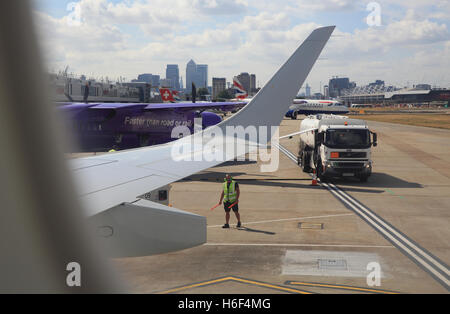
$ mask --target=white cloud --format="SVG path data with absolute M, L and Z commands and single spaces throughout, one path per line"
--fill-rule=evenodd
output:
M 353 1 L 326 0 L 317 4 L 309 1 L 243 1 L 199 0 L 191 2 L 179 0 L 126 1 L 112 3 L 106 0 L 81 0 L 82 22 L 79 27 L 72 27 L 67 24 L 68 17 L 55 18 L 41 12 L 36 14 L 41 35 L 50 65 L 62 68 L 68 64 L 79 73 L 103 75 L 112 77 L 125 76 L 130 79 L 140 73 L 149 72 L 164 76 L 166 63 L 178 63 L 183 75 L 186 62 L 193 58 L 199 63 L 210 64 L 210 76 L 231 77 L 243 71 L 256 73 L 258 80 L 264 83 L 310 32 L 322 24 L 313 20 L 299 21 L 298 15 L 300 8 L 318 12 L 365 10 L 365 6 L 357 7 Z M 388 19 L 383 19 L 383 28 L 362 28 L 344 31 L 339 26 L 339 21 L 329 21 L 330 25 L 337 22 L 338 28 L 323 54 L 325 59 L 317 63 L 308 81 L 318 91 L 320 81 L 324 84 L 333 75 L 349 75 L 352 80 L 368 81 L 386 77 L 393 80 L 407 80 L 405 72 L 414 68 L 431 74 L 433 67 L 439 68 L 437 56 L 449 59 L 449 31 L 446 24 L 431 17 L 439 11 L 424 9 L 424 1 L 413 1 L 406 6 L 401 15 L 394 14 Z M 444 1 L 432 0 L 434 6 L 446 8 Z M 139 34 L 129 32 L 127 25 L 133 26 Z M 382 2 L 383 14 L 389 10 L 386 3 Z M 397 68 L 401 63 L 404 67 L 403 72 Z M 391 69 L 398 69 L 395 74 Z

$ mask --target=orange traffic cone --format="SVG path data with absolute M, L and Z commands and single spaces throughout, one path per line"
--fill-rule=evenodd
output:
M 318 186 L 317 175 L 316 176 L 316 171 L 314 168 L 313 172 L 312 185 L 313 186 Z

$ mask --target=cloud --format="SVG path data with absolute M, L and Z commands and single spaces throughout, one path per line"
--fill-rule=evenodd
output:
M 203 14 L 222 15 L 229 15 L 242 14 L 246 12 L 248 5 L 246 1 L 240 0 L 193 0 L 193 7 L 199 12 Z
M 287 0 L 276 2 L 264 0 L 257 1 L 253 0 L 197 0 L 192 2 L 180 0 L 129 1 L 81 0 L 79 4 L 82 12 L 81 26 L 68 26 L 68 16 L 57 18 L 43 12 L 36 12 L 37 21 L 49 64 L 62 68 L 68 64 L 80 74 L 94 72 L 102 76 L 135 78 L 137 74 L 146 72 L 164 75 L 166 63 L 178 63 L 183 74 L 186 62 L 192 58 L 199 63 L 210 64 L 210 76 L 231 77 L 243 71 L 257 74 L 257 80 L 263 83 L 269 79 L 274 71 L 313 30 L 322 25 L 325 19 L 299 19 L 299 11 L 308 8 L 311 12 L 354 11 L 360 16 L 366 14 L 365 7 L 350 1 L 326 0 L 317 4 L 312 2 Z M 364 81 L 377 78 L 388 77 L 399 81 L 406 71 L 412 68 L 432 74 L 432 67 L 439 68 L 435 58 L 441 53 L 442 57 L 450 59 L 449 50 L 449 31 L 446 23 L 430 16 L 440 13 L 425 6 L 424 1 L 413 1 L 385 19 L 382 27 L 362 28 L 361 24 L 345 31 L 339 27 L 341 21 L 330 19 L 331 13 L 326 13 L 326 24 L 338 24 L 338 28 L 309 78 L 309 83 L 317 91 L 321 81 L 325 83 L 332 75 L 351 75 L 351 79 Z M 389 5 L 381 0 L 383 15 L 391 11 Z M 445 7 L 445 3 L 438 0 L 431 0 L 435 7 Z M 397 69 L 401 63 L 405 70 L 391 73 L 391 69 Z

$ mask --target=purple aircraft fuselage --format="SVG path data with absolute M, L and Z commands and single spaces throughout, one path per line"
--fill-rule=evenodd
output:
M 192 134 L 194 130 L 194 119 L 201 118 L 201 124 L 203 129 L 217 124 L 223 120 L 219 115 L 204 110 L 213 109 L 225 111 L 232 111 L 242 107 L 246 103 L 227 102 L 229 103 L 173 103 L 151 104 L 141 103 L 72 103 L 60 105 L 59 109 L 66 120 L 69 132 L 78 146 L 75 150 L 79 152 L 99 152 L 113 150 L 122 150 L 166 143 L 175 140 L 172 136 L 172 130 L 178 126 L 186 126 Z

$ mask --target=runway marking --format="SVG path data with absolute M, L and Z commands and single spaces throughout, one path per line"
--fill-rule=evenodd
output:
M 294 218 L 290 218 L 273 220 L 269 220 L 253 222 L 245 222 L 244 225 L 264 224 L 265 223 L 283 222 L 288 221 L 302 220 L 309 219 L 319 219 L 324 218 L 339 217 L 350 216 L 354 216 L 354 214 L 352 213 L 349 213 L 345 214 L 326 215 L 318 216 L 302 217 Z M 224 226 L 222 225 L 215 225 L 211 226 L 208 226 L 208 228 L 216 228 Z
M 248 279 L 236 277 L 228 276 L 230 277 L 225 277 L 188 285 L 172 289 L 157 293 L 158 294 L 169 294 L 195 288 L 203 287 L 228 282 L 235 282 L 253 285 L 256 286 L 263 287 L 280 291 L 298 294 L 313 294 L 312 292 L 291 288 L 267 283 Z
M 288 243 L 284 244 L 280 243 L 205 243 L 204 246 L 255 246 L 278 247 L 331 247 L 354 248 L 396 248 L 393 246 L 370 245 L 363 245 L 341 244 L 300 244 Z
M 348 290 L 362 292 L 367 292 L 383 294 L 398 294 L 400 293 L 392 291 L 377 289 L 365 288 L 352 286 L 342 285 L 329 284 L 315 283 L 302 282 L 294 281 L 288 281 L 284 284 L 288 285 L 305 286 L 310 287 L 327 288 L 331 289 Z
M 438 282 L 450 291 L 450 271 L 448 266 L 433 255 L 421 247 L 383 219 L 377 215 L 367 207 L 333 184 L 320 182 L 321 186 L 326 188 L 349 209 L 353 211 L 396 247 L 416 264 L 427 272 Z M 297 157 L 281 145 L 277 145 L 282 152 L 290 159 L 297 164 Z

